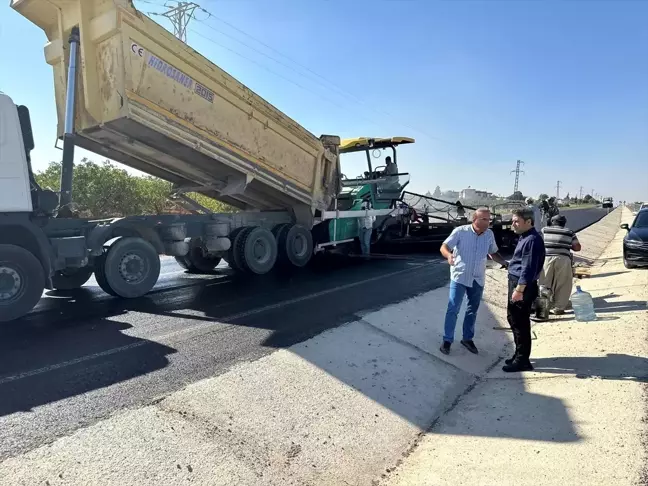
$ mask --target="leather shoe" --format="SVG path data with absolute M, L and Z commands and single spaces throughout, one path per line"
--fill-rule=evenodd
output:
M 505 372 L 514 372 L 531 371 L 534 369 L 531 363 L 527 361 L 525 362 L 518 360 L 514 360 L 512 363 L 504 365 L 502 369 Z
M 468 349 L 471 353 L 476 354 L 478 354 L 478 350 L 473 341 L 471 340 L 461 340 L 461 344 Z

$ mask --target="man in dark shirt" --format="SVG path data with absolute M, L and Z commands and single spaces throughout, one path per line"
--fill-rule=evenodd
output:
M 512 226 L 519 239 L 508 269 L 508 294 L 507 319 L 512 330 L 516 347 L 514 356 L 506 360 L 506 364 L 502 369 L 507 372 L 529 371 L 533 369 L 529 359 L 531 352 L 531 327 L 530 323 L 531 307 L 538 294 L 538 280 L 543 268 L 545 257 L 545 249 L 543 239 L 534 227 L 534 216 L 531 208 L 525 207 L 513 211 Z

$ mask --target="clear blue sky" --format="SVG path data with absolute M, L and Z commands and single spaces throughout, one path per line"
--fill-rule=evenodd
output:
M 556 180 L 562 180 L 561 194 L 592 191 L 625 200 L 648 200 L 648 1 L 515 1 L 349 0 L 345 1 L 303 0 L 200 0 L 201 5 L 219 18 L 199 13 L 188 34 L 191 45 L 317 135 L 325 133 L 343 136 L 415 136 L 417 144 L 400 150 L 400 169 L 412 173 L 411 190 L 460 189 L 470 186 L 508 195 L 512 192 L 515 160 L 526 161 L 519 188 L 526 194 L 555 193 Z M 38 149 L 34 152 L 35 168 L 43 168 L 49 160 L 60 158 L 60 152 L 53 149 L 56 123 L 51 72 L 43 57 L 44 36 L 40 30 L 5 5 L 0 6 L 0 89 L 31 109 Z M 225 20 L 329 80 L 332 85 L 219 20 Z M 160 12 L 162 0 L 134 1 L 143 12 Z M 349 160 L 345 172 L 357 176 L 363 164 Z

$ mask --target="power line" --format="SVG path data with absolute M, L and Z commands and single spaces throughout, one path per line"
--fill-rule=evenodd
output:
M 315 95 L 339 108 L 350 112 L 376 126 L 381 127 L 375 121 L 350 110 L 348 104 L 343 105 L 306 87 L 299 83 L 270 69 L 266 66 L 243 54 L 222 44 L 194 29 L 187 29 L 189 20 L 195 20 L 210 29 L 225 36 L 303 77 L 307 80 L 318 85 L 334 94 L 344 96 L 351 99 L 354 103 L 362 105 L 380 115 L 388 117 L 404 127 L 421 134 L 430 139 L 440 140 L 439 139 L 417 128 L 397 120 L 388 112 L 378 109 L 333 83 L 323 76 L 257 38 L 200 6 L 192 2 L 183 2 L 176 0 L 170 0 L 178 3 L 178 6 L 164 13 L 152 12 L 146 12 L 150 15 L 163 16 L 171 20 L 174 27 L 174 35 L 186 43 L 186 29 L 214 44 L 238 56 L 308 92 Z M 281 56 L 312 75 L 308 76 L 289 64 L 266 53 L 207 23 L 210 18 L 217 20 Z M 163 5 L 147 0 L 136 0 L 149 4 L 169 8 L 168 2 Z M 206 19 L 198 19 L 195 15 L 195 9 L 208 15 Z M 184 17 L 178 18 L 179 9 L 190 10 Z M 321 82 L 312 77 L 319 78 Z
M 178 5 L 174 7 L 166 7 L 170 9 L 158 15 L 165 17 L 170 20 L 174 28 L 174 35 L 183 42 L 186 43 L 187 40 L 186 35 L 186 30 L 189 22 L 192 18 L 195 10 L 201 8 L 198 4 L 191 2 L 178 2 Z
M 525 171 L 521 170 L 521 166 L 525 164 L 522 160 L 517 160 L 516 167 L 516 169 L 512 170 L 511 173 L 515 173 L 515 178 L 513 195 L 514 194 L 518 192 L 519 183 L 519 179 L 520 173 L 525 173 L 523 172 Z
M 284 63 L 270 56 L 215 28 L 207 24 L 206 21 L 212 18 L 226 25 L 236 31 L 251 39 L 275 53 L 291 62 L 320 79 L 328 84 L 328 86 L 318 83 L 329 90 L 332 88 L 344 96 L 350 98 L 355 102 L 363 105 L 375 112 L 384 116 L 394 119 L 394 115 L 386 111 L 375 108 L 373 105 L 363 100 L 357 96 L 349 92 L 315 71 L 259 39 L 227 21 L 217 16 L 211 12 L 201 7 L 200 10 L 208 15 L 208 19 L 199 20 L 213 30 L 229 37 L 263 55 L 296 72 L 294 68 L 289 67 Z M 431 139 L 440 140 L 439 138 L 429 134 L 422 130 L 407 124 L 401 121 L 396 122 L 404 127 L 417 132 Z M 303 77 L 305 75 L 300 73 Z

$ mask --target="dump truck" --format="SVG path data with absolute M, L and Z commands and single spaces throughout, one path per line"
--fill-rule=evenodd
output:
M 60 192 L 40 187 L 33 174 L 30 155 L 35 145 L 28 107 L 16 105 L 6 93 L 0 96 L 0 322 L 25 316 L 38 302 L 45 288 L 67 290 L 81 287 L 93 275 L 106 293 L 123 298 L 135 298 L 150 292 L 159 277 L 161 255 L 170 255 L 191 272 L 211 272 L 223 258 L 234 270 L 264 275 L 278 265 L 306 266 L 314 252 L 353 243 L 353 226 L 339 223 L 368 215 L 384 218 L 403 212 L 392 204 L 361 212 L 356 206 L 341 211 L 337 200 L 343 188 L 340 164 L 340 137 L 328 135 L 317 137 L 132 6 L 129 0 L 13 0 L 10 6 L 44 31 L 48 40 L 44 50 L 46 62 L 53 68 L 58 138 L 62 143 L 62 164 Z M 97 220 L 80 218 L 74 209 L 72 187 L 75 147 L 80 147 L 172 183 L 174 198 L 191 210 L 190 214 L 145 215 Z M 234 206 L 236 213 L 211 213 L 187 195 L 195 191 Z M 380 181 L 370 184 L 374 195 L 378 194 Z

